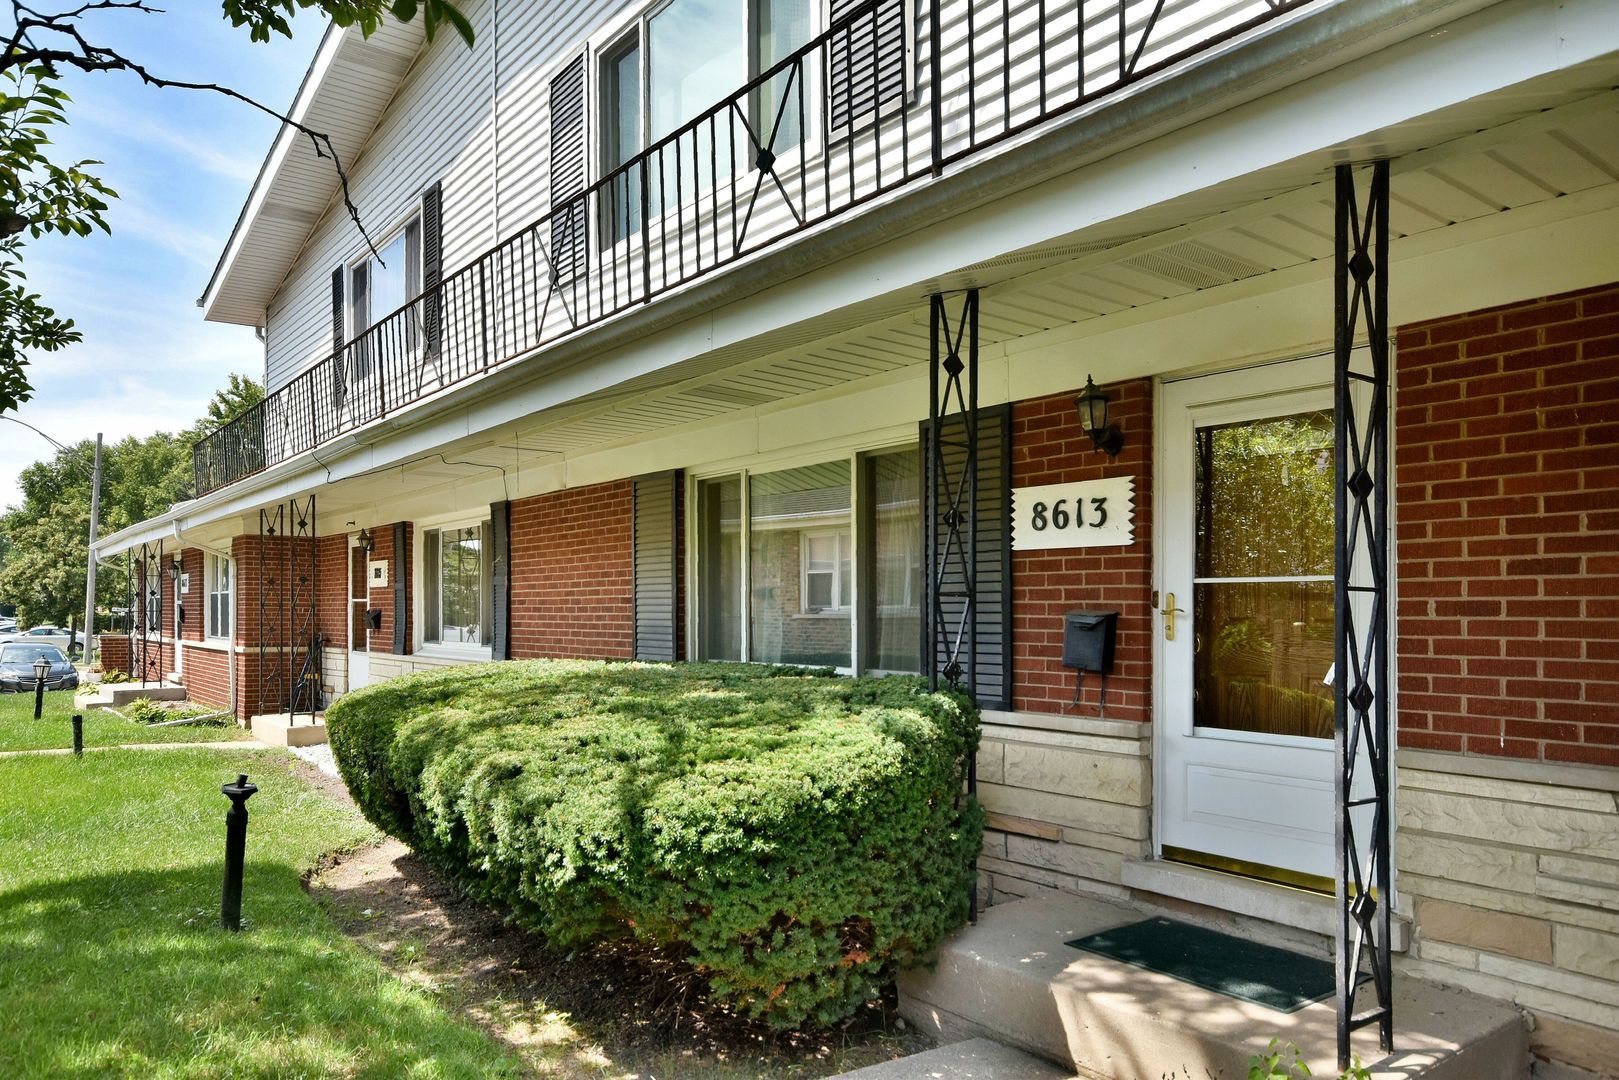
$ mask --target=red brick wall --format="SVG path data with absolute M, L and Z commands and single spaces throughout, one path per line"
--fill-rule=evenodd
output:
M 1084 481 L 1116 476 L 1135 476 L 1135 541 L 1132 546 L 1013 552 L 1013 636 L 1014 705 L 1017 709 L 1097 716 L 1098 677 L 1087 675 L 1082 705 L 1073 708 L 1074 672 L 1061 665 L 1063 614 L 1074 608 L 1119 610 L 1114 672 L 1109 675 L 1106 711 L 1107 719 L 1151 720 L 1152 576 L 1151 526 L 1151 382 L 1139 380 L 1111 386 L 1110 422 L 1118 422 L 1126 439 L 1117 460 L 1094 449 L 1088 436 L 1081 430 L 1072 392 L 1016 403 L 1013 407 L 1013 487 Z
M 180 595 L 179 599 L 185 610 L 185 620 L 181 627 L 181 636 L 184 641 L 201 641 L 204 637 L 207 597 L 204 568 L 205 560 L 204 553 L 198 548 L 187 548 L 182 551 L 182 572 L 189 576 L 189 592 Z
M 125 634 L 102 633 L 97 639 L 97 647 L 99 651 L 99 662 L 103 671 L 118 671 L 128 674 L 132 673 L 129 640 Z
M 317 578 L 317 629 L 330 647 L 347 648 L 348 567 L 349 541 L 347 534 L 319 537 L 316 542 Z
M 629 658 L 633 651 L 632 568 L 632 484 L 628 479 L 514 501 L 511 505 L 512 588 L 510 649 L 514 658 L 553 657 Z
M 195 647 L 187 645 L 184 652 L 184 681 L 188 699 L 224 709 L 234 707 L 229 679 L 229 657 L 223 649 Z M 190 616 L 188 607 L 188 625 Z
M 1396 419 L 1399 737 L 1402 746 L 1534 759 L 1619 765 L 1619 284 L 1408 326 L 1398 332 Z

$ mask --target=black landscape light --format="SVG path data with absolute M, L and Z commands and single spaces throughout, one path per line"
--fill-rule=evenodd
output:
M 43 696 L 46 684 L 52 665 L 50 660 L 43 654 L 36 658 L 33 666 L 36 677 L 36 699 L 34 713 L 34 718 L 38 721 L 42 716 Z

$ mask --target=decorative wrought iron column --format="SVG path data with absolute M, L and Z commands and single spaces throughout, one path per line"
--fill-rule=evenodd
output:
M 285 667 L 279 654 L 284 636 L 287 600 L 280 547 L 284 546 L 286 507 L 278 503 L 274 508 L 261 509 L 259 513 L 258 580 L 258 682 L 257 715 L 267 714 L 267 704 L 277 713 L 288 708 L 289 698 Z
M 1339 1068 L 1350 1065 L 1352 1031 L 1376 1023 L 1383 1051 L 1392 1051 L 1393 1017 L 1390 957 L 1391 893 L 1389 619 L 1389 329 L 1387 311 L 1389 168 L 1387 160 L 1374 163 L 1364 192 L 1352 165 L 1337 166 L 1335 210 L 1335 754 L 1337 905 L 1336 949 Z M 1361 994 L 1369 987 L 1376 1001 L 1362 1009 Z M 1367 344 L 1357 350 L 1356 337 L 1364 331 Z
M 977 685 L 977 530 L 975 516 L 978 505 L 978 289 L 969 289 L 962 297 L 959 313 L 953 321 L 943 294 L 931 296 L 930 405 L 928 426 L 924 508 L 929 570 L 923 665 L 931 689 L 937 691 L 941 677 L 953 689 L 974 695 Z M 976 795 L 976 754 L 967 755 L 967 795 Z M 976 858 L 969 898 L 969 917 L 977 919 Z
M 976 532 L 973 519 L 977 504 L 978 456 L 978 289 L 967 290 L 953 327 L 944 295 L 931 296 L 930 406 L 925 506 L 930 576 L 928 634 L 923 660 L 931 689 L 937 689 L 941 677 L 953 688 L 971 692 L 976 685 Z M 946 421 L 958 421 L 959 431 L 952 434 Z
M 163 543 L 161 539 L 153 543 L 142 542 L 138 559 L 132 566 L 138 593 L 138 623 L 136 611 L 131 611 L 132 625 L 139 628 L 138 636 L 132 639 L 131 663 L 136 669 L 143 688 L 149 681 L 161 683 L 163 678 L 162 600 L 163 562 Z
M 320 655 L 317 627 L 315 497 L 312 493 L 304 500 L 293 499 L 288 503 L 286 576 L 288 597 L 288 637 L 287 662 L 291 680 L 288 708 L 294 722 L 299 712 L 307 712 L 311 725 L 320 706 L 321 686 Z

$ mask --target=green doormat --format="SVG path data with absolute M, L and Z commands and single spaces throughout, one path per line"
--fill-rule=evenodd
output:
M 1335 972 L 1331 962 L 1181 922 L 1158 917 L 1069 941 L 1067 945 L 1147 970 L 1159 972 L 1200 987 L 1289 1014 L 1335 993 Z

